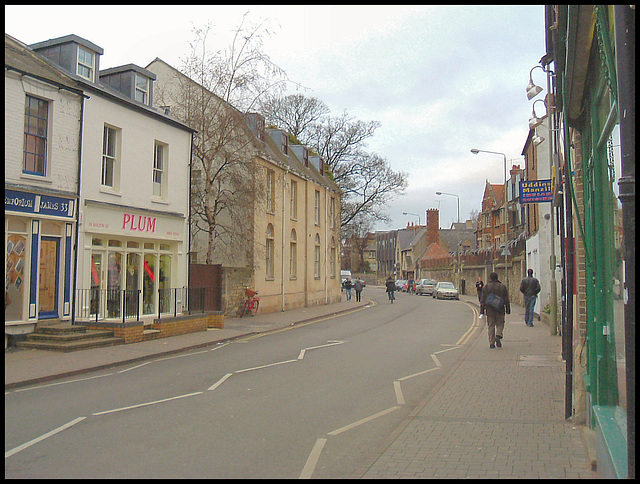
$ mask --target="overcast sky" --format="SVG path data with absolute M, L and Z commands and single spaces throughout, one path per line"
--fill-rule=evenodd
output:
M 361 121 L 379 121 L 382 125 L 368 142 L 367 150 L 385 157 L 393 169 L 409 173 L 409 186 L 405 194 L 387 207 L 393 224 L 379 224 L 378 231 L 405 227 L 408 221 L 425 223 L 425 211 L 431 207 L 440 209 L 440 226 L 447 229 L 457 218 L 457 199 L 453 196 L 436 196 L 436 190 L 460 196 L 460 220 L 466 220 L 472 210 L 480 210 L 485 181 L 503 183 L 503 156 L 470 152 L 471 148 L 506 153 L 509 167 L 513 164 L 525 165 L 521 155 L 528 132 L 528 122 L 532 107 L 525 95 L 529 72 L 544 54 L 544 6 L 231 6 L 29 5 L 5 6 L 5 32 L 21 41 L 30 44 L 74 33 L 105 49 L 99 66 L 103 69 L 131 63 L 144 67 L 157 56 L 177 68 L 189 50 L 189 42 L 194 39 L 192 29 L 212 20 L 215 30 L 208 43 L 213 50 L 230 45 L 230 35 L 248 10 L 251 23 L 265 20 L 272 34 L 264 40 L 263 50 L 295 82 L 305 87 L 297 92 L 323 100 L 335 117 L 345 110 Z M 547 82 L 541 69 L 534 70 L 534 81 L 544 88 Z

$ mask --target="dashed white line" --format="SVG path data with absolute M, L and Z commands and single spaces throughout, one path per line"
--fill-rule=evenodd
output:
M 125 373 L 125 372 L 133 370 L 149 364 L 153 362 L 151 361 L 147 361 L 149 362 L 145 362 L 133 367 L 122 370 L 118 372 L 118 374 Z
M 79 417 L 43 435 L 34 439 L 11 450 L 5 452 L 5 459 L 31 446 L 68 428 L 72 426 L 85 419 L 87 417 Z
M 107 374 L 90 377 L 77 379 L 60 382 L 43 385 L 36 386 L 27 388 L 12 390 L 14 393 L 27 391 L 45 388 L 55 386 L 67 384 L 77 382 L 100 378 L 114 375 L 111 373 Z
M 318 438 L 315 444 L 300 475 L 299 479 L 310 479 L 316 466 L 322 451 L 328 439 L 324 438 Z
M 328 435 L 337 435 L 346 431 L 373 420 L 383 416 L 396 410 L 402 407 L 399 406 L 395 406 L 365 418 L 343 427 L 335 430 L 328 433 Z
M 210 391 L 214 390 L 227 380 L 228 378 L 232 376 L 232 373 L 227 373 L 227 374 L 223 376 L 220 380 L 210 387 L 209 386 L 208 391 Z
M 288 360 L 274 363 L 260 366 L 256 367 L 239 370 L 236 370 L 235 373 L 239 373 L 251 371 L 279 365 L 299 361 L 296 359 L 294 360 Z
M 126 407 L 119 408 L 100 412 L 93 413 L 92 416 L 97 416 L 121 411 L 153 405 L 170 401 L 184 398 L 188 397 L 202 394 L 204 392 L 195 392 L 193 393 L 187 394 L 155 401 L 138 404 Z
M 396 395 L 396 397 L 398 405 L 404 405 L 405 401 L 403 395 L 400 381 L 394 381 L 394 387 Z

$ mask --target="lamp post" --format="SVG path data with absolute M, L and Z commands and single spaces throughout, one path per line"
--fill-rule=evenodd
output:
M 457 198 L 457 222 L 460 223 L 460 210 L 459 197 L 458 195 L 444 192 L 437 191 L 436 194 L 437 195 L 446 195 L 453 196 Z
M 507 158 L 505 153 L 476 149 L 475 148 L 470 150 L 472 154 L 477 154 L 481 152 L 486 153 L 499 155 L 503 156 L 504 164 L 504 185 L 505 189 L 504 193 L 505 209 L 505 248 L 504 252 L 505 256 L 505 284 L 508 290 L 509 289 L 508 276 L 508 211 L 507 188 Z
M 538 68 L 543 70 L 546 74 L 547 78 L 547 96 L 545 100 L 539 99 L 533 102 L 532 109 L 532 115 L 529 120 L 529 128 L 533 129 L 540 125 L 544 126 L 543 121 L 547 117 L 549 121 L 549 131 L 550 139 L 548 142 L 548 149 L 550 176 L 555 191 L 555 166 L 553 157 L 555 134 L 555 130 L 552 124 L 555 104 L 551 89 L 551 78 L 552 72 L 549 68 L 545 69 L 543 66 L 537 65 L 530 70 L 529 83 L 526 88 L 528 100 L 531 100 L 539 94 L 543 89 L 534 83 L 532 77 L 533 70 Z M 557 284 L 555 275 L 556 269 L 555 238 L 554 204 L 552 201 L 550 213 L 550 224 L 551 228 L 550 237 L 550 297 L 550 335 L 558 335 L 557 304 Z M 535 104 L 542 101 L 548 113 L 541 118 L 538 118 L 535 112 Z M 540 137 L 536 134 L 533 141 L 535 147 L 545 139 Z
M 418 214 L 416 214 L 408 212 L 403 212 L 403 215 L 410 215 L 417 216 L 418 218 L 418 225 L 421 225 L 420 220 L 420 215 Z
M 461 263 L 461 240 L 459 239 L 457 246 L 457 275 L 458 273 L 457 281 L 457 285 L 461 290 L 462 294 L 461 282 L 462 278 Z M 453 196 L 457 198 L 457 220 L 460 224 L 460 215 L 459 196 L 455 194 L 437 191 L 435 195 L 446 195 Z

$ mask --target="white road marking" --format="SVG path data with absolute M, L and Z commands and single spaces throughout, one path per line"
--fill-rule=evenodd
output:
M 47 433 L 15 448 L 6 452 L 5 453 L 5 459 L 31 446 L 68 428 L 72 426 L 85 419 L 87 417 L 79 417 L 62 426 Z
M 153 405 L 170 401 L 188 397 L 201 394 L 204 392 L 195 392 L 193 393 L 187 394 L 155 401 L 143 403 L 126 407 L 119 408 L 100 412 L 93 413 L 92 416 L 97 416 L 127 410 L 147 406 Z
M 328 439 L 324 438 L 318 438 L 315 444 L 300 475 L 299 479 L 310 479 L 316 466 L 323 448 L 326 443 Z
M 381 417 L 398 409 L 402 407 L 398 406 L 395 406 L 390 408 L 370 416 L 348 425 L 333 431 L 329 432 L 328 435 L 337 435 L 348 430 L 350 430 L 358 426 L 378 418 Z
M 411 378 L 425 374 L 430 372 L 440 370 L 441 368 L 439 367 L 435 367 L 437 368 L 433 368 L 420 372 L 410 375 L 403 377 L 398 379 L 398 381 L 404 381 Z
M 404 405 L 405 401 L 403 395 L 400 381 L 394 381 L 394 387 L 396 395 L 396 397 L 398 405 Z
M 442 366 L 442 365 L 439 360 L 435 354 L 431 354 L 431 357 L 434 361 L 437 366 L 437 367 L 441 368 Z
M 251 371 L 279 365 L 299 361 L 296 359 L 294 360 L 288 360 L 280 362 L 264 365 L 256 367 L 239 370 L 236 370 L 235 373 L 239 373 Z
M 307 349 L 302 349 L 299 354 L 298 359 L 298 360 L 302 360 L 304 357 L 306 350 Z
M 208 352 L 210 350 L 204 350 L 202 351 L 185 354 L 181 354 L 173 356 L 166 357 L 155 360 L 156 361 L 163 361 L 168 360 L 185 357 L 191 356 Z
M 90 377 L 66 381 L 54 383 L 32 387 L 20 389 L 13 390 L 12 392 L 21 392 L 33 390 L 65 384 L 83 381 L 110 376 L 114 375 L 111 373 L 107 374 Z
M 152 363 L 152 361 L 147 361 L 149 362 L 145 362 L 133 367 L 122 370 L 118 372 L 119 374 L 124 373 L 131 370 L 139 368 L 148 364 Z
M 225 375 L 213 385 L 209 388 L 208 387 L 208 391 L 210 391 L 214 390 L 227 380 L 228 378 L 232 376 L 232 373 L 228 373 Z

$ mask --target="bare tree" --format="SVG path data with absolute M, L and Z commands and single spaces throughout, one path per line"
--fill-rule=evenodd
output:
M 393 171 L 386 160 L 376 154 L 370 154 L 365 151 L 366 140 L 373 136 L 380 123 L 376 121 L 365 122 L 357 120 L 344 111 L 340 116 L 331 117 L 325 104 L 315 98 L 306 98 L 301 95 L 291 95 L 283 98 L 271 97 L 265 104 L 261 105 L 261 111 L 268 122 L 277 122 L 289 129 L 300 141 L 316 151 L 325 161 L 334 180 L 343 191 L 341 218 L 341 226 L 351 232 L 358 226 L 369 227 L 376 221 L 389 221 L 389 216 L 385 213 L 386 205 L 407 188 L 407 173 Z
M 180 71 L 176 71 L 172 83 L 165 85 L 158 92 L 161 102 L 172 105 L 172 113 L 197 131 L 193 141 L 192 220 L 192 238 L 197 238 L 200 233 L 207 233 L 206 263 L 210 264 L 223 260 L 229 263 L 229 257 L 248 256 L 252 225 L 252 213 L 256 191 L 251 181 L 255 181 L 255 167 L 252 161 L 256 153 L 255 140 L 246 123 L 244 114 L 253 108 L 259 99 L 271 90 L 280 87 L 286 76 L 261 50 L 263 26 L 245 27 L 246 15 L 234 33 L 232 43 L 227 49 L 211 53 L 207 49 L 207 38 L 212 24 L 194 30 L 195 40 L 191 44 L 191 52 L 182 62 Z
M 314 124 L 321 121 L 330 111 L 327 105 L 318 99 L 313 97 L 309 98 L 299 94 L 282 97 L 271 95 L 261 102 L 260 109 L 261 113 L 270 123 L 283 128 L 291 135 L 299 139 L 306 139 L 309 135 L 309 130 L 313 128 Z

